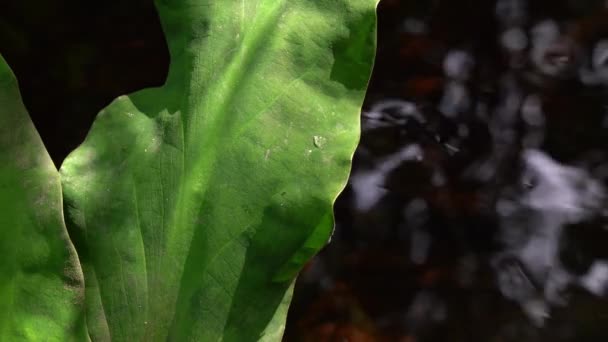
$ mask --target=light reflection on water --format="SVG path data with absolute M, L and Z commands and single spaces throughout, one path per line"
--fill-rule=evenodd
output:
M 458 2 L 440 1 L 426 3 L 388 0 L 380 8 L 380 48 L 362 122 L 363 134 L 348 187 L 337 203 L 338 228 L 332 243 L 301 275 L 290 317 L 286 340 L 447 341 L 608 341 L 604 322 L 608 317 L 608 210 L 606 206 L 608 135 L 605 131 L 608 120 L 608 11 L 602 2 L 550 1 L 507 0 Z M 316 304 L 325 309 L 315 311 Z

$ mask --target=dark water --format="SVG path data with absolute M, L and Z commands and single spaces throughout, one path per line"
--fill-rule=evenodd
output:
M 363 116 L 363 133 L 348 188 L 337 201 L 337 230 L 331 244 L 308 265 L 298 282 L 285 339 L 291 341 L 608 341 L 608 259 L 608 226 L 606 200 L 608 125 L 606 90 L 608 85 L 608 10 L 604 2 L 500 0 L 496 1 L 384 1 L 380 4 L 378 57 Z
M 608 341 L 608 239 L 606 203 L 607 158 L 608 10 L 604 1 L 462 0 L 383 0 L 379 9 L 379 43 L 377 60 L 363 115 L 363 133 L 349 185 L 336 204 L 337 228 L 331 244 L 306 267 L 298 281 L 284 340 L 295 341 Z M 56 164 L 82 141 L 96 113 L 120 94 L 163 83 L 169 59 L 152 0 L 106 1 L 95 6 L 81 1 L 14 0 L 0 2 L 0 50 L 18 75 L 25 102 Z

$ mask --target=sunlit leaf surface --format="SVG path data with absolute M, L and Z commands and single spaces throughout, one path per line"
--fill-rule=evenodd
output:
M 102 341 L 217 341 L 279 340 L 282 334 L 293 281 L 302 265 L 327 242 L 333 227 L 332 203 L 346 182 L 359 131 L 359 113 L 375 52 L 375 0 L 156 0 L 172 57 L 170 72 L 165 86 L 118 98 L 99 115 L 84 144 L 68 157 L 61 169 L 65 198 L 66 220 L 82 262 L 86 285 L 87 323 L 91 338 Z

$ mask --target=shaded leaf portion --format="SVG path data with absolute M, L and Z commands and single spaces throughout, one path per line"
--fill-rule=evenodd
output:
M 328 241 L 333 225 L 332 204 L 346 182 L 359 131 L 359 114 L 375 52 L 375 0 L 156 0 L 173 61 L 166 85 L 119 98 L 100 113 L 84 144 L 68 157 L 62 168 L 68 223 L 83 264 L 87 288 L 87 322 L 92 337 L 97 340 L 134 341 L 215 341 L 280 340 L 294 279 L 301 266 Z
M 0 341 L 83 341 L 88 339 L 84 318 L 84 294 L 81 269 L 73 246 L 70 241 L 63 221 L 61 191 L 59 175 L 46 151 L 42 142 L 22 103 L 16 79 L 4 60 L 0 55 L 0 284 Z

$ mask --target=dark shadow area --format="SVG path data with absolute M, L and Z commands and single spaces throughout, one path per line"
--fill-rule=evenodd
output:
M 152 0 L 141 0 L 125 1 L 113 0 L 100 2 L 69 0 L 56 1 L 38 0 L 0 1 L 0 52 L 5 58 L 18 78 L 24 102 L 55 164 L 59 166 L 64 158 L 83 141 L 97 113 L 118 96 L 148 87 L 162 85 L 168 69 L 169 55 L 156 11 Z

